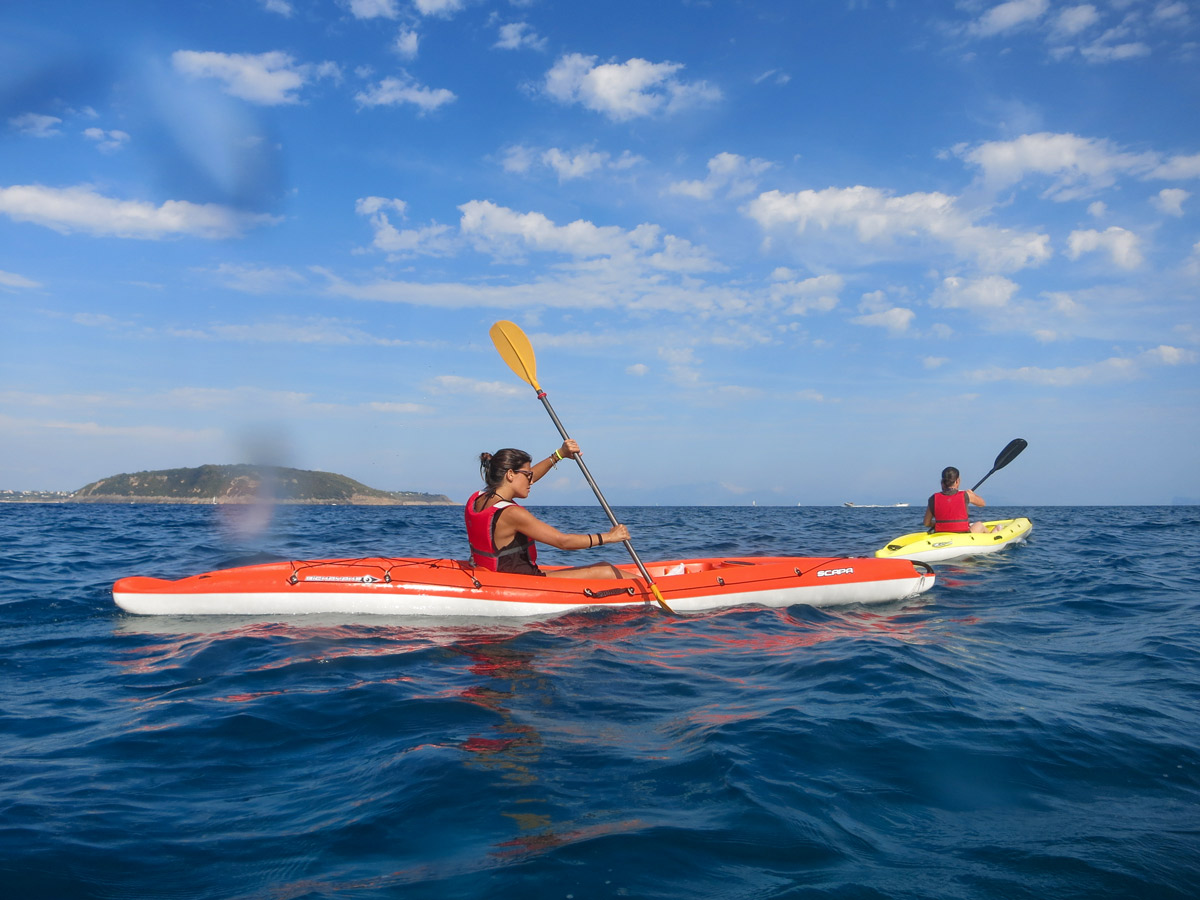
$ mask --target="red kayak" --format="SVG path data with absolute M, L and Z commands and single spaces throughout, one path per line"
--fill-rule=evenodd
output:
M 355 559 L 278 562 L 210 572 L 174 581 L 137 576 L 120 579 L 113 587 L 114 602 L 125 611 L 142 615 L 226 615 L 271 616 L 328 613 L 397 616 L 478 617 L 549 617 L 586 608 L 635 606 L 656 601 L 645 579 L 567 579 L 491 572 L 462 561 L 441 559 L 366 558 Z M 816 606 L 893 601 L 916 596 L 934 586 L 933 568 L 911 560 L 850 557 L 746 557 L 684 560 L 649 564 L 646 568 L 671 610 L 684 613 L 753 605 L 779 608 L 799 603 Z M 637 574 L 632 564 L 617 567 Z

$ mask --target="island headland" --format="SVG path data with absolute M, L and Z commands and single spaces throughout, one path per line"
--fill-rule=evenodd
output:
M 54 492 L 55 496 L 30 496 L 34 502 L 185 504 L 238 504 L 264 502 L 287 504 L 442 506 L 459 505 L 445 495 L 414 491 L 387 491 L 369 487 L 349 477 L 329 472 L 247 464 L 233 464 L 157 470 L 118 474 L 90 483 L 72 493 Z M 5 492 L 10 495 L 1 499 L 21 500 L 23 495 L 45 495 L 49 492 Z

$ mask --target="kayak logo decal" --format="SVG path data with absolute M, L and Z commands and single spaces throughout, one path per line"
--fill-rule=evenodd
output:
M 852 567 L 822 570 L 821 570 L 816 573 L 816 577 L 826 577 L 850 574 L 854 574 L 854 568 Z
M 359 583 L 365 583 L 367 584 L 379 582 L 381 579 L 371 575 L 353 576 L 328 576 L 315 575 L 311 576 L 305 576 L 302 580 L 309 582 Z

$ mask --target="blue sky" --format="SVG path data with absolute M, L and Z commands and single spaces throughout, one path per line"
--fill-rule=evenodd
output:
M 532 391 L 501 362 L 486 333 L 496 319 L 517 321 L 534 343 L 542 385 L 613 504 L 807 504 L 923 502 L 948 464 L 974 484 L 1011 437 L 1026 437 L 1030 449 L 980 490 L 993 504 L 1131 504 L 1200 498 L 1198 400 L 1200 349 L 1200 9 L 1172 0 L 880 3 L 765 0 L 575 0 L 214 0 L 182 3 L 57 1 L 0 8 L 0 488 L 69 489 L 117 472 L 253 460 L 338 472 L 380 488 L 466 495 L 478 485 L 478 452 L 514 445 L 544 456 L 558 437 Z M 591 503 L 578 471 L 563 466 L 535 488 L 533 502 Z

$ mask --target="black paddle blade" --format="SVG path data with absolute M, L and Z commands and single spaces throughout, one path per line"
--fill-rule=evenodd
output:
M 1012 461 L 1028 446 L 1028 442 L 1020 437 L 1011 441 L 1001 452 L 997 457 L 993 467 L 993 471 L 1001 469 L 1006 466 Z
M 1010 442 L 1001 452 L 996 459 L 992 469 L 970 490 L 974 491 L 995 472 L 1009 464 L 1014 459 L 1026 448 L 1028 442 L 1023 439 L 1018 438 Z

